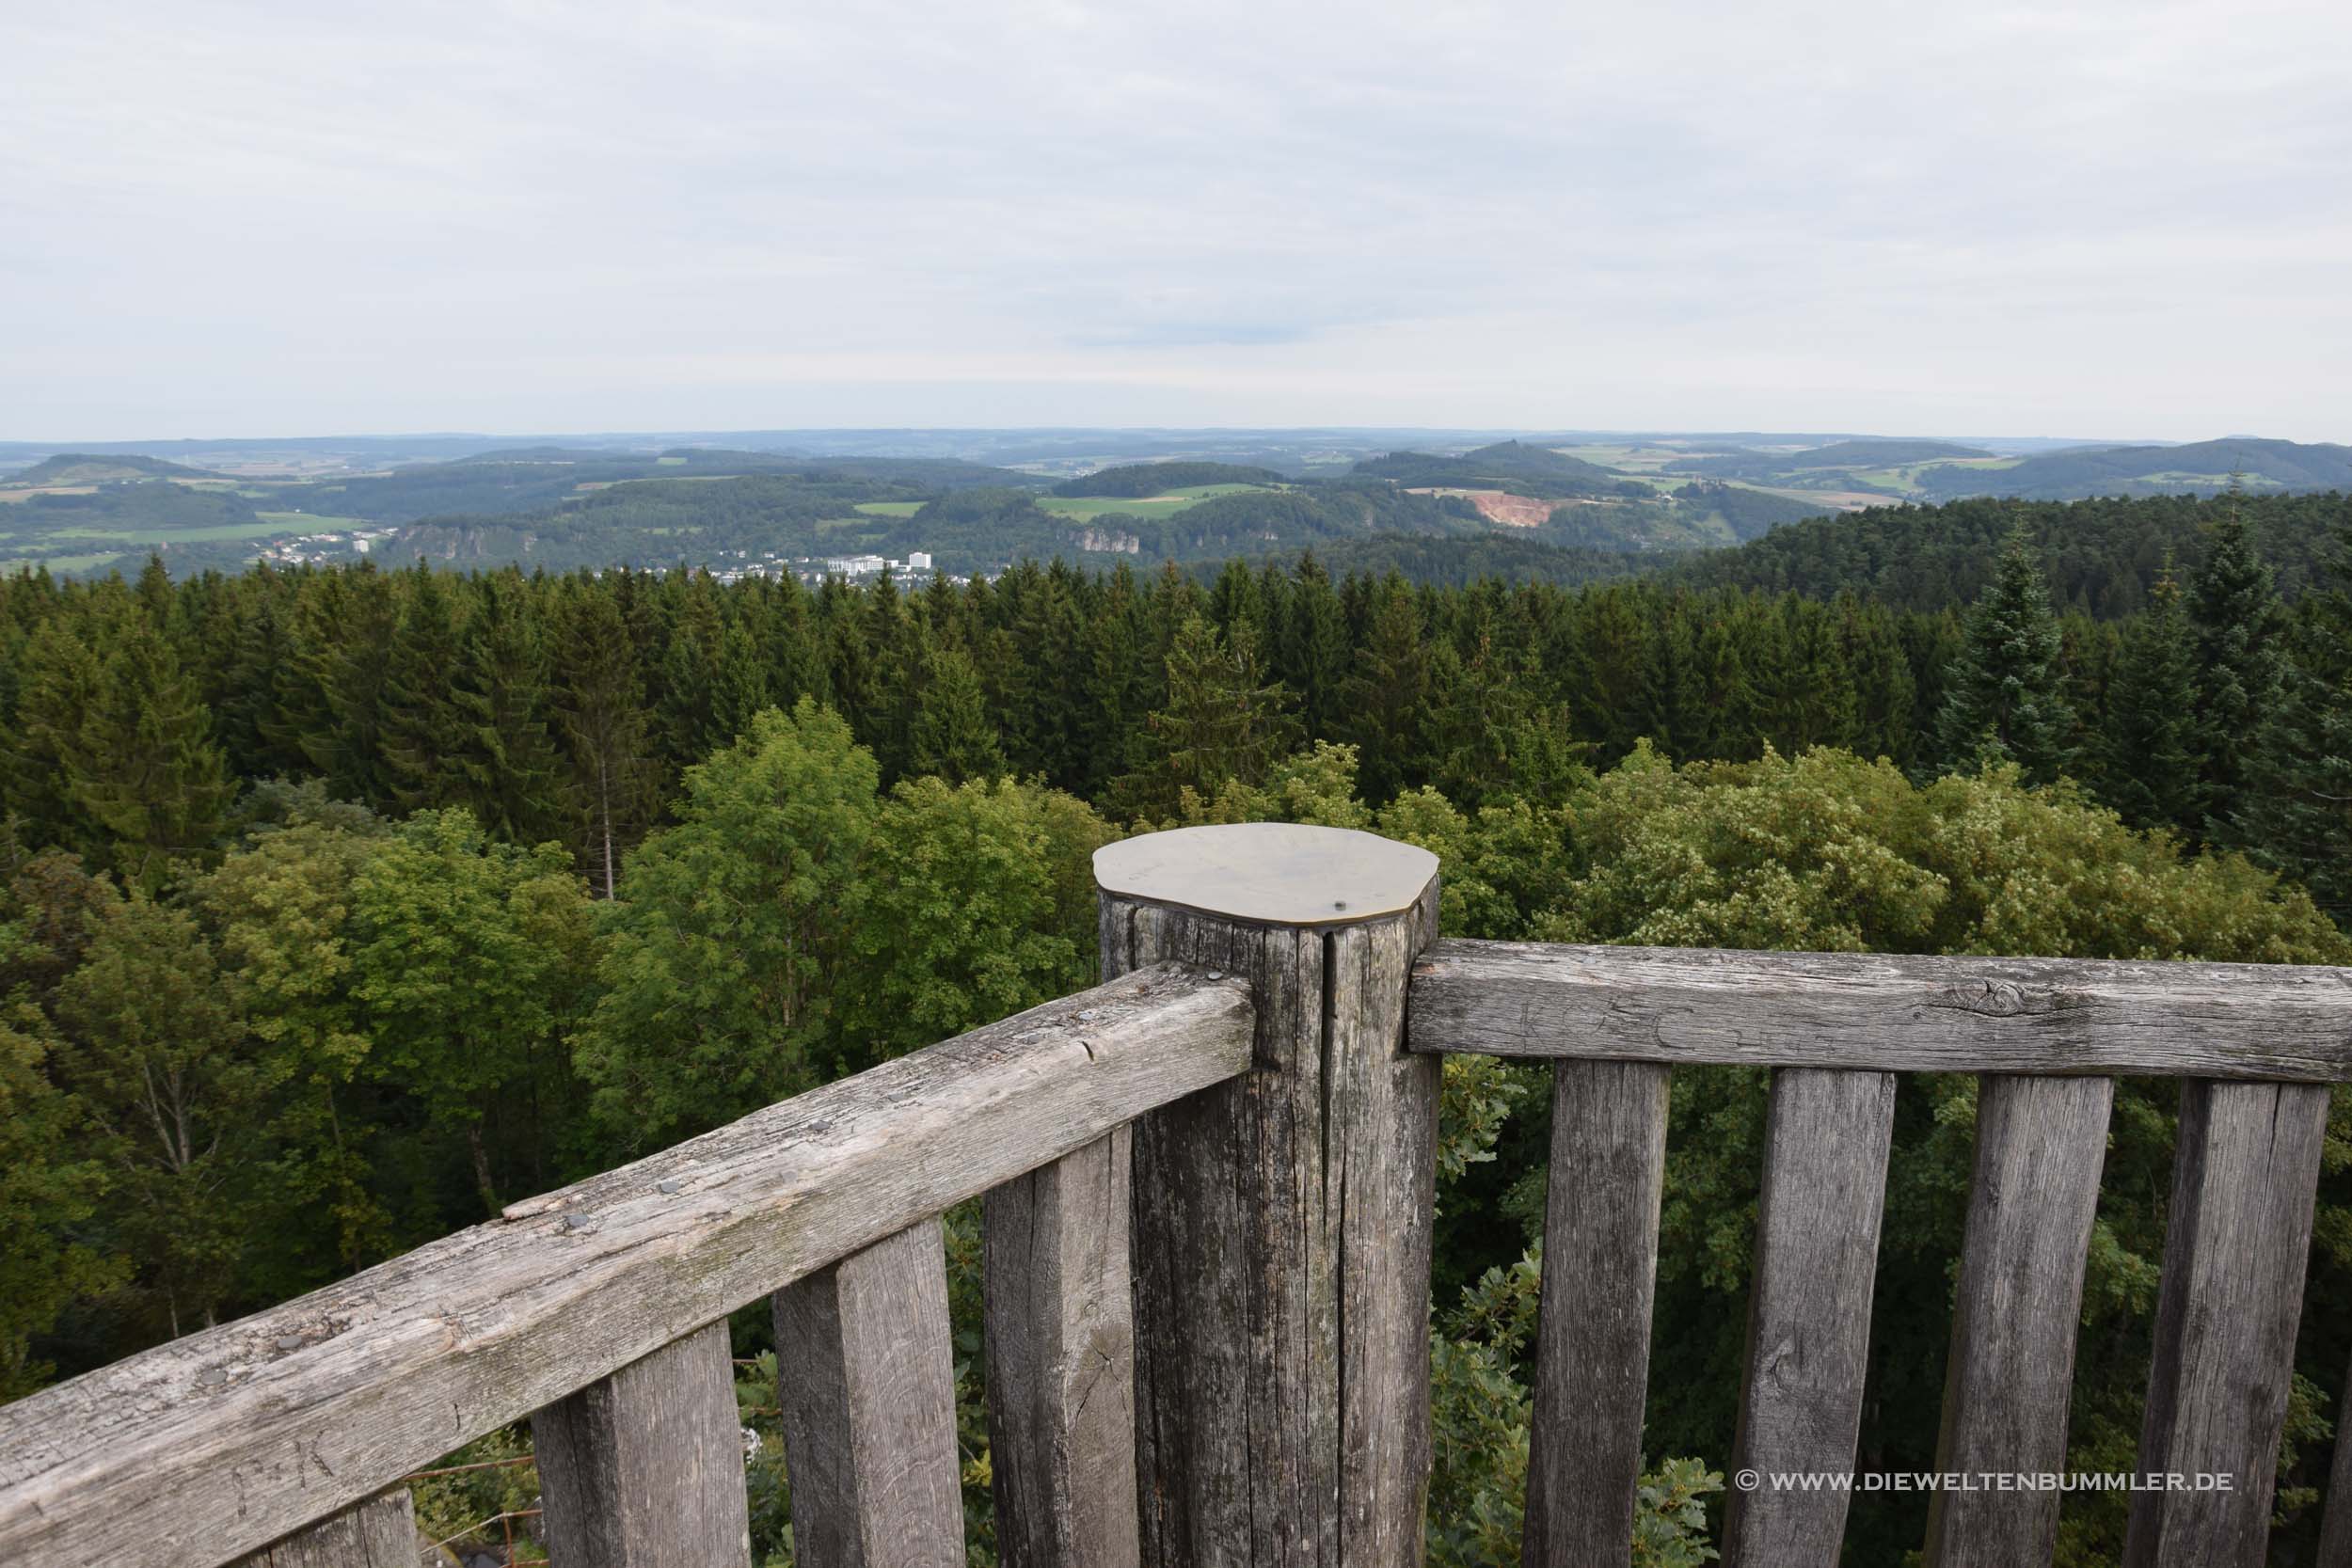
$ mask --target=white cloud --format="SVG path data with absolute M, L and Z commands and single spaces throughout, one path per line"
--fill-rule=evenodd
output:
M 1255 5 L 564 5 L 511 0 L 377 8 L 89 0 L 0 19 L 0 436 L 62 437 L 469 427 L 507 430 L 1133 420 L 1798 428 L 2181 436 L 2249 429 L 2316 439 L 2352 436 L 2336 369 L 2352 339 L 2352 15 L 2330 4 L 1657 4 L 1637 8 Z

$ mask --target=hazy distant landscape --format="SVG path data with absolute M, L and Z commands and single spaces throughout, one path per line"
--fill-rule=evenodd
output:
M 1509 575 L 1574 578 L 1634 569 L 1667 555 L 1746 543 L 1782 525 L 1823 515 L 1988 496 L 2026 499 L 2352 491 L 2352 447 L 2246 437 L 2171 445 L 2018 439 L 1911 439 L 1843 435 L 1549 433 L 1321 429 L 1265 431 L 800 431 L 503 438 L 452 436 L 64 444 L 0 443 L 0 569 L 37 565 L 56 574 L 103 573 L 158 554 L 175 575 L 265 561 L 285 564 L 427 560 L 467 566 L 706 568 L 722 575 L 865 576 L 922 559 L 949 576 L 993 575 L 1021 560 L 1188 564 L 1411 539 L 1424 573 L 1501 546 L 1513 558 Z

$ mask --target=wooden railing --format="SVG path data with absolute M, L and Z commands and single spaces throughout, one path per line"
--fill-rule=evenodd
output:
M 1103 986 L 793 1100 L 257 1316 L 191 1336 L 0 1409 L 0 1564 L 413 1568 L 419 1559 L 401 1476 L 501 1425 L 532 1420 L 551 1552 L 560 1568 L 732 1568 L 750 1560 L 725 1316 L 772 1296 L 797 1560 L 806 1568 L 944 1568 L 963 1559 L 941 1212 L 984 1196 L 987 1391 L 1000 1546 L 1008 1568 L 1418 1563 L 1430 1463 L 1428 1322 L 1439 1053 L 1551 1058 L 1555 1099 L 1526 1539 L 1529 1564 L 1622 1564 L 1629 1557 L 1672 1067 L 1728 1062 L 1773 1069 L 1735 1470 L 1842 1473 L 1852 1466 L 1897 1071 L 1983 1074 L 1939 1470 L 2062 1471 L 2074 1338 L 2114 1074 L 2185 1080 L 2140 1469 L 2233 1476 L 2232 1491 L 2135 1494 L 2127 1562 L 2204 1567 L 2263 1560 L 2330 1085 L 2352 1075 L 2352 971 L 2278 967 L 1703 952 L 1437 942 L 1435 858 L 1359 832 L 1256 825 L 1145 835 L 1101 851 Z M 1939 1492 L 1926 1554 L 1937 1565 L 2047 1563 L 2057 1526 L 2055 1492 Z M 1764 1488 L 1730 1497 L 1723 1559 L 1753 1568 L 1836 1562 L 1848 1493 Z M 2352 1563 L 2352 1439 L 2340 1443 L 2323 1564 Z

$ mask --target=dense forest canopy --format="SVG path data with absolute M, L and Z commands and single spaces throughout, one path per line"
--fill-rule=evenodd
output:
M 2203 556 L 2214 526 L 2228 514 L 2242 515 L 2281 594 L 2296 598 L 2319 577 L 2334 531 L 2352 518 L 2352 492 L 2328 494 L 2149 498 L 2060 503 L 1971 499 L 1931 507 L 1888 507 L 1815 518 L 1775 530 L 1740 548 L 1691 557 L 1667 571 L 1669 579 L 1698 585 L 1794 591 L 1819 597 L 1851 591 L 1897 608 L 1924 610 L 1975 600 L 1989 579 L 2003 538 L 2020 527 L 2032 538 L 2059 605 L 2100 619 L 2114 619 L 2144 610 L 2169 559 L 2184 571 Z
M 1466 559 L 1602 560 L 1456 528 L 1440 499 L 1359 479 L 1221 494 L 1168 517 L 1083 521 L 1232 550 L 1275 516 L 1348 557 L 1189 571 L 1023 563 L 996 578 L 850 584 L 675 571 L 453 572 L 426 563 L 64 580 L 25 572 L 0 587 L 0 1390 L 14 1392 L 319 1284 L 558 1182 L 1087 982 L 1093 963 L 1088 853 L 1116 834 L 1174 822 L 1283 818 L 1370 827 L 1439 851 L 1449 933 L 1542 940 L 2345 962 L 2352 904 L 2352 592 L 2342 497 L 1958 505 L 1808 522 L 1655 579 L 1426 582 Z M 1438 1265 L 1437 1562 L 1515 1561 L 1548 1101 L 1527 1069 L 1471 1060 L 1448 1065 Z M 1730 1435 L 1765 1083 L 1753 1072 L 1677 1073 L 1647 1443 L 1660 1475 L 1645 1529 L 1696 1541 Z M 1864 1449 L 1893 1468 L 1929 1465 L 1970 1146 L 1971 1081 L 1905 1080 Z M 2173 1108 L 2158 1085 L 2124 1084 L 2087 1301 L 2074 1462 L 2127 1466 L 2145 1374 Z M 924 516 L 952 535 L 1066 529 L 1030 485 L 930 490 L 904 473 L 814 470 L 605 487 L 569 510 L 653 536 L 691 515 L 723 541 L 823 527 L 882 486 L 912 506 L 863 516 L 882 543 Z M 2332 1307 L 2352 1285 L 2352 1170 L 2328 1175 L 2281 1491 L 2282 1541 L 2308 1542 L 2350 1324 Z M 2063 1562 L 2113 1562 L 2122 1519 L 2112 1498 L 2070 1498 Z M 1854 1513 L 1852 1560 L 1894 1562 L 1922 1524 L 1900 1506 Z M 2338 1096 L 2335 1148 L 2352 1148 L 2352 1099 Z
M 1281 483 L 1285 476 L 1270 468 L 1220 462 L 1171 460 L 1105 467 L 1054 486 L 1054 494 L 1066 497 L 1100 496 L 1139 498 L 1157 496 L 1186 487 L 1222 484 L 1270 485 Z

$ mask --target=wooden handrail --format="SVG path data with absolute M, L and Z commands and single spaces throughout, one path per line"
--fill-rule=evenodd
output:
M 354 1505 L 481 1433 L 526 1417 L 777 1290 L 1103 1136 L 1142 1113 L 1233 1076 L 1249 1066 L 1254 1012 L 1246 984 L 1168 963 L 1152 967 L 772 1106 L 721 1130 L 509 1211 L 522 1217 L 474 1227 L 281 1307 L 171 1342 L 0 1408 L 0 1560 L 17 1568 L 200 1568 L 230 1560 Z
M 2352 1082 L 2352 969 L 2309 966 L 1589 946 L 1441 940 L 1417 964 L 1411 994 L 1408 1044 L 1418 1052 L 1862 1070 L 2183 1077 L 2308 1083 Z
M 1839 1473 L 1852 1468 L 1898 1071 L 1979 1074 L 1977 1155 L 1936 1469 L 2032 1475 L 2063 1469 L 2073 1354 L 2114 1076 L 2162 1075 L 2185 1079 L 2139 1470 L 2233 1476 L 2232 1489 L 2135 1492 L 2125 1558 L 2137 1568 L 2217 1568 L 2264 1560 L 2331 1084 L 2352 1080 L 2352 970 L 2293 966 L 1721 951 L 1443 941 L 1417 963 L 1407 1009 L 1410 1049 L 1553 1060 L 1555 1106 L 1527 1526 L 1529 1568 L 1624 1560 L 1631 1520 L 1628 1471 L 1638 1464 L 1669 1069 L 1690 1064 L 1772 1069 L 1735 1470 L 1742 1474 Z M 1849 1496 L 1837 1487 L 1777 1490 L 1769 1483 L 1730 1497 L 1720 1544 L 1730 1568 L 1836 1563 Z M 1925 1551 L 1929 1565 L 2049 1562 L 2058 1533 L 2058 1493 L 1937 1494 Z M 2327 1528 L 2340 1540 L 2350 1503 L 2338 1495 Z

